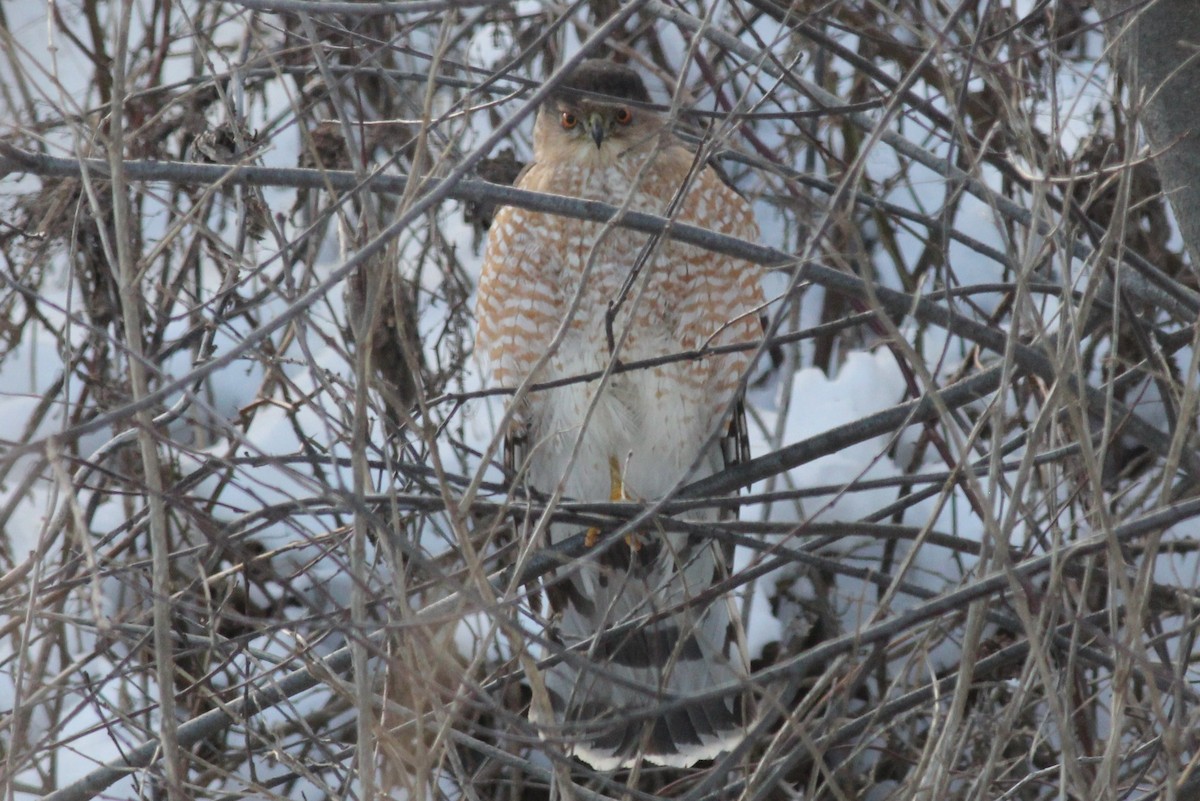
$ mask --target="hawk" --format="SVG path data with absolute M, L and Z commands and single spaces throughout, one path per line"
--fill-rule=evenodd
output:
M 695 357 L 695 350 L 756 341 L 762 336 L 760 271 L 754 264 L 671 240 L 602 224 L 505 206 L 498 211 L 489 232 L 477 298 L 477 349 L 489 366 L 493 384 L 510 388 L 597 373 L 614 362 L 627 367 L 601 380 L 580 380 L 524 394 L 511 411 L 505 462 L 531 489 L 581 501 L 654 500 L 747 456 L 740 392 L 752 357 L 751 347 Z M 684 768 L 730 749 L 742 739 L 750 714 L 745 644 L 729 594 L 705 592 L 727 578 L 733 550 L 699 533 L 649 527 L 552 573 L 545 584 L 552 611 L 550 637 L 562 646 L 561 659 L 544 673 L 554 720 L 534 720 L 541 734 L 602 771 L 626 767 L 640 760 Z M 533 160 L 516 181 L 520 189 L 603 201 L 753 241 L 758 235 L 751 208 L 715 171 L 671 134 L 666 118 L 648 109 L 649 95 L 638 73 L 613 62 L 583 61 L 542 106 L 535 118 Z M 706 508 L 678 516 L 696 523 L 713 522 L 726 513 Z M 548 529 L 552 544 L 578 532 L 578 528 L 557 522 Z M 704 699 L 701 693 L 741 683 L 743 690 Z

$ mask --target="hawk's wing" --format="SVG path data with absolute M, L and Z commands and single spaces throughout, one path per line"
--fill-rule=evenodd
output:
M 724 459 L 723 467 L 727 468 L 743 464 L 751 459 L 749 441 L 749 435 L 744 401 L 744 397 L 738 397 L 734 406 L 731 418 L 721 441 L 721 448 Z

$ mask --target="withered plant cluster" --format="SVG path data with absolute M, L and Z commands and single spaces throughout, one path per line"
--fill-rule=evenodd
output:
M 578 0 L 335 2 L 316 0 L 76 0 L 0 5 L 0 588 L 0 775 L 6 798 L 553 799 L 1196 799 L 1200 677 L 1194 658 L 1200 561 L 1200 459 L 1196 438 L 1200 225 L 1193 133 L 1200 15 L 1188 0 L 1019 2 L 1015 0 Z M 733 580 L 751 637 L 761 717 L 738 752 L 696 768 L 593 772 L 528 722 L 529 675 L 555 659 L 538 580 L 587 549 L 551 548 L 527 535 L 542 516 L 614 532 L 645 510 L 635 502 L 593 508 L 508 489 L 497 431 L 505 396 L 485 386 L 473 348 L 472 299 L 488 223 L 501 202 L 603 220 L 613 208 L 514 193 L 538 100 L 572 60 L 587 54 L 634 65 L 686 139 L 709 146 L 723 172 L 755 205 L 762 241 L 692 240 L 766 265 L 769 327 L 747 390 L 755 459 L 681 492 L 665 512 L 740 497 L 740 519 L 709 530 L 740 549 Z M 879 391 L 842 396 L 839 383 L 870 356 Z M 661 220 L 621 222 L 661 232 Z

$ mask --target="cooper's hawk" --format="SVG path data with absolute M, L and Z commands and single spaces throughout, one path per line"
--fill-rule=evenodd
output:
M 655 241 L 631 230 L 504 206 L 490 229 L 477 303 L 477 350 L 487 357 L 494 383 L 510 388 L 599 372 L 616 359 L 627 368 L 601 381 L 588 379 L 526 394 L 514 410 L 507 445 L 508 463 L 533 489 L 583 501 L 658 500 L 682 484 L 714 473 L 746 453 L 740 389 L 752 355 L 746 350 L 671 360 L 638 369 L 635 362 L 759 339 L 762 296 L 757 266 L 662 237 Z M 701 534 L 650 527 L 586 559 L 563 567 L 546 582 L 554 618 L 551 634 L 566 650 L 545 676 L 555 720 L 535 720 L 542 734 L 601 770 L 627 766 L 640 757 L 661 765 L 688 766 L 730 748 L 741 739 L 749 713 L 749 695 L 744 689 L 701 700 L 700 694 L 745 683 L 748 657 L 729 595 L 703 593 L 726 578 L 732 550 Z M 672 135 L 663 117 L 646 109 L 648 93 L 637 73 L 607 61 L 586 61 L 539 110 L 534 131 L 534 160 L 516 182 L 522 189 L 605 201 L 752 240 L 758 235 L 750 206 Z M 690 522 L 715 522 L 722 513 L 709 508 L 679 516 Z M 559 542 L 579 529 L 554 523 L 549 539 Z

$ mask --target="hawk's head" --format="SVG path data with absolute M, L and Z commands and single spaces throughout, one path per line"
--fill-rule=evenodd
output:
M 539 155 L 567 155 L 585 146 L 592 151 L 607 151 L 615 156 L 638 144 L 645 142 L 662 128 L 661 118 L 648 107 L 650 98 L 641 77 L 631 68 L 604 60 L 594 59 L 582 62 L 560 85 L 540 109 L 535 127 L 535 147 Z

